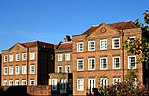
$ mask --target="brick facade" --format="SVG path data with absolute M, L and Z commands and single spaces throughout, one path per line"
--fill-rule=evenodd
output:
M 37 41 L 36 42 L 18 43 L 13 46 L 7 50 L 3 50 L 1 56 L 1 85 L 3 86 L 5 85 L 10 86 L 10 81 L 13 81 L 13 85 L 16 85 L 17 80 L 19 81 L 18 85 L 22 85 L 24 79 L 26 81 L 26 85 L 30 85 L 31 81 L 33 80 L 35 85 L 51 85 L 50 93 L 54 96 L 56 96 L 60 94 L 64 95 L 71 94 L 78 96 L 84 96 L 92 91 L 92 88 L 97 88 L 102 87 L 106 85 L 111 85 L 115 82 L 120 82 L 124 80 L 127 73 L 127 70 L 132 68 L 138 70 L 139 81 L 148 88 L 149 78 L 148 72 L 149 72 L 147 64 L 135 64 L 137 58 L 142 55 L 135 55 L 127 52 L 127 50 L 122 47 L 123 42 L 129 38 L 132 40 L 135 38 L 142 38 L 142 34 L 141 29 L 136 27 L 131 20 L 127 22 L 123 22 L 108 24 L 103 23 L 98 26 L 93 26 L 83 33 L 82 34 L 73 36 L 71 41 L 70 36 L 66 35 L 63 42 L 59 42 L 61 43 L 55 45 Z M 22 74 L 23 70 L 22 66 L 26 66 L 26 73 Z M 31 53 L 34 52 L 35 59 L 31 60 Z M 23 60 L 22 53 L 26 53 L 26 60 Z M 32 70 L 31 71 L 31 67 L 34 67 L 34 71 L 33 74 L 30 74 Z M 15 54 L 20 54 L 18 62 L 16 59 L 17 55 Z M 19 73 L 16 74 L 17 66 L 19 66 Z M 13 57 L 13 60 L 9 59 Z
M 18 43 L 11 47 L 10 49 L 2 51 L 2 66 L 1 83 L 2 86 L 6 86 L 29 85 L 47 85 L 48 83 L 48 73 L 50 72 L 54 72 L 54 58 L 52 61 L 51 56 L 54 56 L 54 45 L 42 42 L 36 41 L 34 42 Z
M 126 49 L 123 49 L 122 44 L 122 43 L 130 37 L 140 38 L 142 37 L 141 32 L 141 30 L 133 25 L 131 27 L 131 23 L 133 22 L 120 22 L 122 23 L 112 24 L 114 25 L 105 24 L 103 23 L 98 26 L 93 26 L 85 32 L 83 34 L 79 35 L 73 36 L 72 40 L 73 44 L 73 50 L 72 54 L 73 60 L 72 67 L 73 65 L 72 73 L 73 71 L 73 95 L 84 95 L 89 91 L 87 90 L 91 91 L 93 87 L 98 88 L 99 88 L 102 78 L 107 78 L 107 85 L 112 85 L 113 83 L 113 78 L 119 78 L 121 82 L 122 80 L 123 82 L 124 76 L 127 72 L 128 66 L 128 56 L 136 56 L 132 54 L 128 54 Z M 139 74 L 139 79 L 142 83 L 143 79 L 142 64 L 137 64 L 136 67 L 138 70 Z M 119 57 L 119 59 L 120 65 L 118 69 L 114 69 L 113 66 L 113 58 L 115 57 Z M 116 40 L 119 40 L 119 48 L 116 49 L 112 48 L 113 44 L 112 45 L 114 38 L 119 38 Z M 101 47 L 101 41 L 99 40 L 106 40 L 107 44 L 106 43 L 107 48 L 102 50 Z M 83 66 L 82 70 L 79 70 L 78 67 L 79 66 L 77 62 L 79 60 L 83 60 Z M 90 51 L 89 50 L 89 42 L 92 41 L 94 42 L 94 50 Z M 93 58 L 94 60 L 95 61 L 90 61 L 94 63 L 93 68 L 94 66 L 94 68 L 90 70 L 89 66 L 90 58 Z M 107 63 L 106 67 L 108 67 L 106 69 L 102 69 L 101 62 L 106 62 L 101 60 L 105 59 Z M 77 52 L 80 41 L 83 45 L 83 51 L 81 52 Z M 77 88 L 79 87 L 78 82 L 84 83 L 81 86 L 84 88 Z M 122 26 L 126 23 L 125 27 Z M 138 56 L 135 57 L 138 58 Z M 80 80 L 81 78 L 81 82 Z
M 55 86 L 52 84 L 52 80 L 56 80 L 56 84 L 57 88 L 56 90 L 52 90 L 52 95 L 56 95 L 61 94 L 65 95 L 68 94 L 72 94 L 72 69 L 71 71 L 72 67 L 72 43 L 70 37 L 66 35 L 66 38 L 64 38 L 64 42 L 60 42 L 60 43 L 55 45 L 55 73 L 50 73 L 49 76 L 50 76 L 49 81 L 49 85 Z

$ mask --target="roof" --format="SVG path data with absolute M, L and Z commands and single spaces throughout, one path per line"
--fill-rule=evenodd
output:
M 95 30 L 98 26 L 94 26 L 90 27 L 87 31 L 85 31 L 82 35 L 88 34 Z
M 119 22 L 110 24 L 106 24 L 116 29 L 122 30 L 123 28 L 123 30 L 128 29 L 138 28 L 137 27 L 132 21 L 129 21 L 125 22 Z M 100 26 L 93 26 L 91 27 L 86 31 L 82 34 L 81 35 L 89 34 L 93 31 L 99 27 Z
M 41 47 L 52 48 L 53 50 L 54 46 L 55 45 L 47 43 L 39 41 L 35 41 L 31 42 L 19 43 L 25 47 Z
M 137 26 L 131 21 L 127 21 L 129 22 L 120 22 L 111 24 L 107 24 L 114 28 L 122 30 L 120 29 L 122 29 L 126 30 L 124 29 L 130 29 L 137 28 Z
M 60 43 L 55 45 L 55 49 L 59 50 L 60 49 L 72 49 L 72 42 L 64 42 L 62 43 L 61 41 Z

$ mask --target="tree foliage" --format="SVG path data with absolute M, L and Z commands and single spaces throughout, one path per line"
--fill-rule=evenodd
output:
M 126 76 L 125 74 L 125 79 L 124 81 L 119 83 L 118 81 L 115 85 L 114 85 L 103 87 L 102 86 L 99 90 L 100 93 L 103 93 L 102 96 L 147 96 L 149 95 L 148 92 L 144 86 L 142 86 L 138 79 L 138 72 L 135 68 L 135 70 L 133 69 L 129 69 L 127 72 Z
M 144 14 L 144 23 L 139 22 L 139 19 L 138 19 L 134 22 L 137 27 L 140 28 L 141 28 L 142 32 L 142 38 L 140 39 L 141 38 L 136 38 L 135 40 L 131 42 L 129 38 L 123 43 L 123 47 L 125 47 L 128 51 L 129 52 L 136 55 L 140 55 L 139 60 L 138 58 L 137 63 L 148 62 L 149 62 L 149 13 L 147 10 Z

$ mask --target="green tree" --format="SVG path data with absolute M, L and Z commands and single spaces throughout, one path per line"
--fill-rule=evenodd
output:
M 115 85 L 107 86 L 106 88 L 104 87 L 99 88 L 99 92 L 105 93 L 102 95 L 107 96 L 148 96 L 148 91 L 144 88 L 146 87 L 142 86 L 138 79 L 137 71 L 138 72 L 135 68 L 135 71 L 134 69 L 130 69 L 126 72 L 128 73 L 125 75 L 125 81 L 120 83 L 118 81 Z
M 139 22 L 139 19 L 135 20 L 135 22 L 134 22 L 137 27 L 140 28 L 141 28 L 142 32 L 142 38 L 140 39 L 141 38 L 137 38 L 132 42 L 130 42 L 129 38 L 123 43 L 123 47 L 127 49 L 128 51 L 129 52 L 133 54 L 140 55 L 141 55 L 139 59 L 138 58 L 137 63 L 149 62 L 149 36 L 148 38 L 149 34 L 149 13 L 147 10 L 144 14 L 144 23 Z

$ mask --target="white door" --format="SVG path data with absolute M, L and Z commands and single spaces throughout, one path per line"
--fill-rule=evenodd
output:
M 66 93 L 67 91 L 67 84 L 66 79 L 60 79 L 60 93 Z
M 92 79 L 88 79 L 88 88 L 90 91 L 91 92 L 92 92 L 92 88 L 95 88 L 95 79 L 93 77 Z

